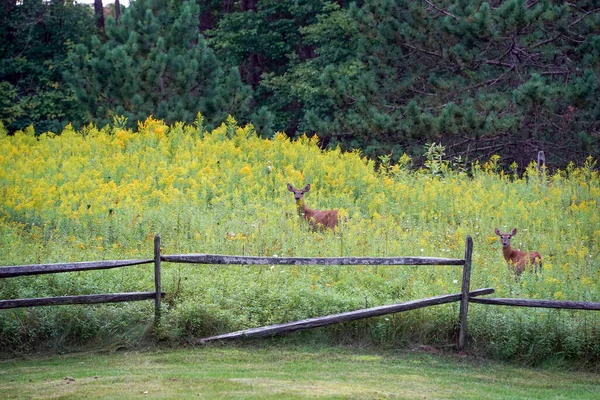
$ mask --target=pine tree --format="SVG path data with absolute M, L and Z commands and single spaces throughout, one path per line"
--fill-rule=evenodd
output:
M 547 161 L 585 158 L 589 154 L 600 155 L 600 84 L 600 14 L 592 0 L 574 3 L 515 0 L 488 3 L 480 0 L 452 0 L 416 2 L 405 0 L 366 0 L 363 5 L 331 12 L 303 31 L 306 40 L 315 44 L 317 57 L 297 65 L 284 75 L 271 78 L 266 82 L 275 93 L 285 93 L 289 100 L 304 104 L 299 131 L 316 131 L 326 142 L 349 149 L 359 147 L 371 157 L 389 153 L 398 158 L 405 150 L 417 156 L 427 142 L 443 142 L 449 155 L 461 155 L 471 158 L 488 158 L 494 152 L 525 166 L 541 150 L 546 150 Z
M 80 99 L 86 104 L 92 120 L 101 125 L 111 122 L 116 115 L 125 116 L 131 125 L 152 115 L 171 123 L 177 121 L 192 123 L 198 112 L 202 113 L 210 127 L 222 122 L 230 114 L 243 121 L 247 113 L 249 98 L 249 89 L 243 85 L 236 70 L 224 71 L 212 50 L 207 45 L 199 30 L 199 6 L 194 2 L 182 2 L 174 0 L 136 0 L 124 11 L 118 26 L 111 17 L 107 21 L 105 43 L 95 36 L 90 47 L 78 45 L 70 59 L 76 67 L 77 73 L 70 76 L 70 80 Z

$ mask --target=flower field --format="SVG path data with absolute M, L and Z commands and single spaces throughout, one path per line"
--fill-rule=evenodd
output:
M 153 234 L 161 233 L 164 254 L 199 253 L 283 256 L 408 256 L 463 257 L 465 235 L 473 235 L 474 247 L 471 288 L 495 287 L 497 297 L 599 301 L 600 297 L 600 181 L 594 160 L 553 173 L 538 172 L 532 164 L 522 176 L 504 172 L 497 158 L 473 166 L 469 174 L 442 161 L 430 160 L 427 168 L 414 170 L 405 156 L 399 165 L 377 167 L 359 154 L 320 149 L 317 139 L 303 138 L 293 142 L 281 134 L 271 139 L 258 138 L 251 126 L 239 127 L 233 118 L 211 133 L 204 130 L 201 115 L 195 125 L 167 125 L 150 117 L 134 131 L 117 127 L 66 129 L 58 136 L 27 131 L 8 136 L 0 126 L 0 266 L 153 257 Z M 460 291 L 460 267 L 371 267 L 209 266 L 164 264 L 163 287 L 167 294 L 164 323 L 156 335 L 164 339 L 182 339 Z M 600 314 L 593 312 L 495 307 L 471 304 L 469 319 L 472 348 L 500 358 L 523 358 L 534 361 L 556 358 L 600 360 Z M 1 311 L 0 347 L 24 351 L 43 342 L 56 347 L 111 339 L 129 343 L 140 339 L 153 316 L 151 303 L 47 307 Z M 384 345 L 399 345 L 415 341 L 442 346 L 452 344 L 459 306 L 453 304 L 323 329 L 315 333 L 337 341 L 366 341 Z M 1 299 L 150 290 L 154 287 L 151 266 L 124 269 L 16 278 L 0 280 Z M 495 227 L 503 231 L 518 228 L 512 247 L 538 251 L 545 257 L 541 277 L 527 271 L 517 280 L 506 266 Z M 292 194 L 287 191 L 288 182 L 298 187 L 309 182 L 313 188 L 304 197 L 309 208 L 339 208 L 342 221 L 335 231 L 312 231 L 298 216 Z

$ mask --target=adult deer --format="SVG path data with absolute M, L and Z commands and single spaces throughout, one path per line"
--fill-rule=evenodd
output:
M 510 242 L 511 238 L 516 235 L 518 229 L 514 228 L 510 233 L 502 233 L 497 227 L 494 232 L 501 238 L 503 247 L 502 246 L 503 255 L 509 266 L 513 268 L 516 274 L 520 275 L 524 270 L 527 265 L 534 265 L 534 269 L 536 274 L 538 273 L 538 263 L 541 271 L 542 263 L 542 257 L 540 253 L 536 251 L 530 252 L 526 252 L 513 249 Z
M 304 201 L 304 194 L 310 190 L 310 184 L 306 184 L 304 188 L 300 189 L 297 189 L 292 185 L 288 183 L 287 186 L 289 191 L 295 194 L 294 195 L 299 215 L 305 219 L 315 228 L 320 229 L 324 227 L 334 229 L 338 223 L 338 210 L 314 210 L 307 207 Z

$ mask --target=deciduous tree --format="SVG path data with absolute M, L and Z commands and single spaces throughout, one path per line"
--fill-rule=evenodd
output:
M 10 132 L 33 125 L 38 132 L 50 130 L 56 132 L 69 122 L 83 118 L 83 112 L 74 93 L 65 83 L 62 74 L 71 67 L 67 60 L 67 55 L 74 43 L 87 43 L 94 31 L 93 15 L 88 6 L 59 1 L 26 0 L 18 4 L 13 0 L 2 0 L 0 8 L 0 118 Z

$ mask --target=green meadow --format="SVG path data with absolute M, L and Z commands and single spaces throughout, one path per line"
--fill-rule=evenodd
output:
M 474 237 L 471 289 L 494 287 L 497 297 L 591 301 L 600 299 L 600 226 L 599 217 L 600 182 L 594 159 L 556 171 L 536 170 L 535 166 L 502 165 L 498 156 L 482 164 L 458 165 L 433 152 L 423 168 L 414 168 L 408 156 L 391 166 L 384 156 L 377 165 L 356 152 L 320 149 L 317 137 L 291 141 L 281 134 L 269 139 L 260 138 L 250 126 L 240 127 L 233 118 L 212 132 L 205 130 L 201 116 L 194 125 L 170 125 L 150 117 L 134 131 L 111 126 L 100 130 L 92 126 L 76 131 L 68 126 L 60 135 L 36 134 L 30 129 L 11 136 L 0 130 L 0 266 L 153 257 L 153 235 L 161 233 L 163 254 L 203 253 L 280 256 L 420 256 L 463 258 L 466 235 Z M 3 310 L 0 320 L 0 347 L 10 355 L 45 349 L 59 352 L 92 346 L 133 348 L 149 341 L 184 343 L 202 336 L 439 295 L 460 292 L 461 268 L 449 266 L 208 266 L 163 263 L 164 310 L 161 325 L 153 330 L 153 303 L 145 302 L 89 306 L 66 306 Z M 470 304 L 468 348 L 474 353 L 501 359 L 520 360 L 531 364 L 573 362 L 592 368 L 600 358 L 600 316 L 595 312 L 498 307 Z M 446 349 L 454 344 L 459 304 L 451 304 L 334 326 L 302 335 L 331 344 L 368 344 L 389 349 L 417 343 Z M 150 265 L 120 269 L 11 278 L 0 280 L 0 298 L 4 299 L 153 290 L 153 271 Z M 496 229 L 519 229 L 511 244 L 518 249 L 539 251 L 544 258 L 542 275 L 526 271 L 518 279 L 505 263 Z M 309 208 L 340 210 L 341 222 L 335 230 L 312 230 L 298 215 L 292 194 L 286 188 L 288 182 L 298 187 L 311 182 L 311 190 L 304 197 Z

